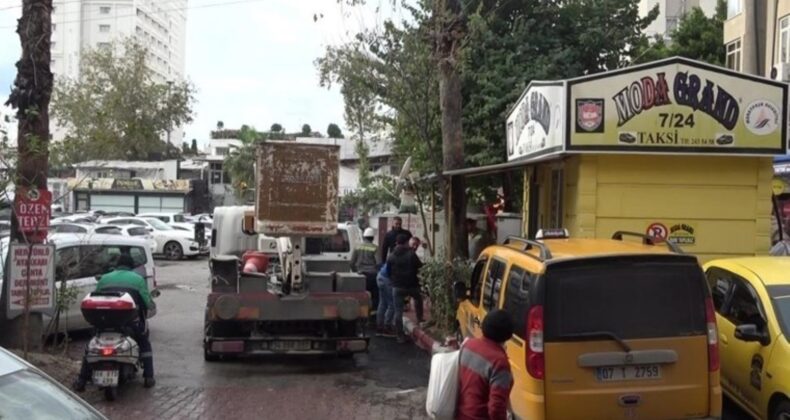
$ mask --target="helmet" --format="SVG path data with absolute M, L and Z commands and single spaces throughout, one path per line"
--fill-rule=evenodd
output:
M 364 230 L 363 237 L 370 238 L 376 237 L 375 236 L 375 231 L 373 228 L 369 227 Z

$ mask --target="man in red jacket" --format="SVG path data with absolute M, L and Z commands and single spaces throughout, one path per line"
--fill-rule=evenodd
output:
M 456 415 L 456 420 L 506 420 L 509 398 L 513 383 L 512 375 L 504 344 L 511 338 L 514 329 L 513 322 L 509 314 L 502 310 L 494 310 L 485 317 L 482 324 L 483 337 L 467 340 L 462 347 L 460 355 L 460 385 L 457 404 Z

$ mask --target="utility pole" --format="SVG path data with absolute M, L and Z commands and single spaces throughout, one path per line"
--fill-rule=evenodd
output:
M 443 159 L 443 171 L 464 168 L 464 149 L 462 133 L 462 106 L 461 81 L 458 69 L 459 63 L 459 51 L 466 32 L 466 22 L 462 12 L 460 0 L 435 0 L 434 5 L 434 16 L 436 28 L 436 46 L 435 55 L 438 63 L 439 77 Z M 461 176 L 453 176 L 444 188 L 445 215 L 447 230 L 447 259 L 451 260 L 457 257 L 468 257 L 468 241 L 465 223 L 466 213 L 466 202 L 465 179 Z
M 52 0 L 22 0 L 22 15 L 18 22 L 17 31 L 19 35 L 22 49 L 21 59 L 16 64 L 17 74 L 12 91 L 6 104 L 11 106 L 17 110 L 18 130 L 17 142 L 18 154 L 16 173 L 14 181 L 17 191 L 23 188 L 44 191 L 47 187 L 49 128 L 49 106 L 53 85 L 53 77 L 50 67 L 50 61 Z M 42 317 L 40 313 L 32 313 L 10 320 L 6 319 L 6 310 L 8 303 L 8 293 L 4 292 L 0 305 L 0 340 L 2 344 L 12 347 L 27 347 L 26 337 L 30 337 L 40 346 L 43 329 Z M 23 234 L 16 217 L 11 217 L 11 241 L 17 243 L 28 243 L 28 238 Z M 23 199 L 22 194 L 15 194 L 15 204 Z M 7 292 L 9 282 L 4 281 Z M 9 270 L 4 270 L 7 280 Z

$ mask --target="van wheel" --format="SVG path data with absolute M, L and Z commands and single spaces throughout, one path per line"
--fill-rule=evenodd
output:
M 165 244 L 164 249 L 164 253 L 168 260 L 180 260 L 183 256 L 183 250 L 181 246 L 178 242 L 171 241 Z
M 773 411 L 771 415 L 771 420 L 790 420 L 790 400 L 784 400 L 778 404 Z

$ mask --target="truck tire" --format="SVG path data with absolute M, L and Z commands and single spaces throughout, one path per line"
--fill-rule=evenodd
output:
M 216 362 L 220 360 L 220 356 L 209 352 L 209 351 L 206 344 L 204 342 L 204 361 L 209 362 Z

